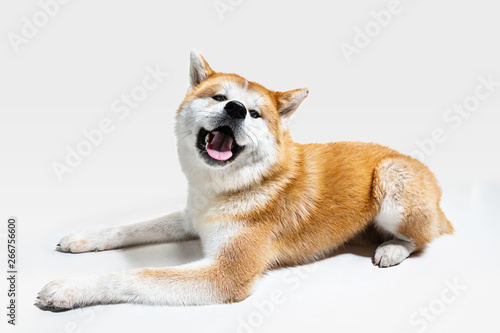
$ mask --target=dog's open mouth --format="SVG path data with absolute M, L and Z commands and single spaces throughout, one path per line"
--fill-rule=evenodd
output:
M 208 164 L 222 166 L 234 160 L 244 147 L 237 144 L 232 129 L 227 126 L 222 126 L 211 131 L 201 128 L 198 135 L 197 145 L 201 155 Z

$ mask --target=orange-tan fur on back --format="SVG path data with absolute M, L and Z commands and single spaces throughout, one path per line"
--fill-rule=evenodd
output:
M 320 257 L 352 239 L 374 223 L 381 234 L 391 237 L 410 238 L 415 244 L 416 251 L 441 233 L 451 233 L 453 229 L 439 207 L 440 191 L 435 178 L 425 165 L 392 149 L 377 144 L 356 142 L 341 142 L 322 144 L 298 144 L 292 141 L 287 125 L 289 114 L 281 114 L 280 107 L 290 107 L 287 103 L 301 94 L 297 104 L 307 95 L 307 90 L 300 89 L 283 93 L 269 90 L 260 85 L 233 74 L 215 73 L 208 67 L 207 77 L 187 95 L 183 105 L 200 98 L 211 97 L 221 92 L 221 86 L 230 82 L 251 94 L 257 94 L 262 102 L 260 106 L 261 115 L 269 131 L 276 139 L 276 161 L 264 173 L 257 175 L 240 187 L 221 192 L 217 197 L 217 202 L 210 210 L 209 219 L 213 221 L 228 220 L 245 221 L 245 225 L 259 226 L 272 234 L 273 250 L 269 265 L 302 263 Z M 384 221 L 376 222 L 384 201 L 389 196 L 401 204 L 396 208 L 401 220 L 396 228 L 385 228 Z M 241 209 L 257 197 L 259 198 L 251 209 Z M 293 113 L 298 105 L 293 104 L 288 112 Z
M 271 230 L 276 242 L 275 263 L 291 265 L 310 261 L 332 251 L 353 238 L 372 224 L 380 209 L 381 203 L 385 196 L 383 183 L 392 179 L 380 179 L 376 171 L 380 169 L 386 161 L 400 161 L 402 168 L 411 170 L 413 178 L 407 179 L 407 183 L 415 185 L 415 194 L 428 196 L 430 203 L 413 202 L 414 198 L 401 196 L 400 200 L 408 201 L 408 210 L 427 210 L 427 205 L 431 205 L 429 211 L 435 211 L 435 225 L 424 222 L 413 226 L 407 223 L 401 225 L 401 234 L 411 236 L 420 247 L 442 233 L 448 233 L 453 230 L 439 208 L 440 191 L 431 172 L 422 164 L 389 148 L 380 145 L 357 142 L 341 142 L 322 144 L 297 144 L 287 138 L 289 146 L 285 151 L 293 155 L 283 158 L 283 164 L 252 187 L 226 195 L 221 198 L 221 206 L 227 206 L 229 202 L 242 201 L 252 197 L 249 193 L 259 190 L 269 198 L 266 204 L 252 211 L 215 215 L 211 219 L 244 220 L 253 225 L 260 225 Z M 429 181 L 432 186 L 425 188 Z

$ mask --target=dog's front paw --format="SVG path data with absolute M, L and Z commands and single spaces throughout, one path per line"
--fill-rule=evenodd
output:
M 57 246 L 57 250 L 64 252 L 79 253 L 91 251 L 96 250 L 96 248 L 92 248 L 92 245 L 87 236 L 83 233 L 74 233 L 67 235 L 60 240 Z
M 109 239 L 106 238 L 104 233 L 96 232 L 83 232 L 79 233 L 73 233 L 66 236 L 62 238 L 59 242 L 57 246 L 57 250 L 63 252 L 76 253 L 80 253 L 94 251 L 101 251 L 110 249 L 112 246 Z
M 35 305 L 44 310 L 62 311 L 85 305 L 88 301 L 86 295 L 87 291 L 82 281 L 74 280 L 56 280 L 58 281 L 53 281 L 44 286 L 37 297 Z

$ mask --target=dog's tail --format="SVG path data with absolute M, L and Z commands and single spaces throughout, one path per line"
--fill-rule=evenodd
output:
M 451 223 L 446 217 L 444 213 L 440 208 L 439 210 L 440 214 L 440 218 L 441 222 L 440 223 L 440 233 L 443 234 L 454 234 L 454 230 L 455 231 Z

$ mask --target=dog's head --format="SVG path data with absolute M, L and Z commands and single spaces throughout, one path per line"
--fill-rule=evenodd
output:
M 234 74 L 219 73 L 212 70 L 201 54 L 193 50 L 190 61 L 190 83 L 191 87 L 177 113 L 176 130 L 180 160 L 185 172 L 203 174 L 201 177 L 231 178 L 235 186 L 223 185 L 224 189 L 233 189 L 246 184 L 262 175 L 276 162 L 281 147 L 288 137 L 287 123 L 289 118 L 308 94 L 308 89 L 298 89 L 285 92 L 270 91 L 261 85 Z M 235 180 L 235 175 L 240 180 Z

